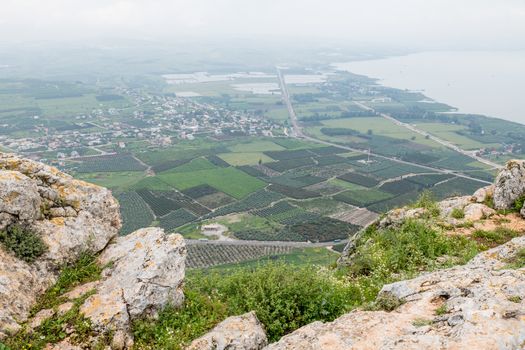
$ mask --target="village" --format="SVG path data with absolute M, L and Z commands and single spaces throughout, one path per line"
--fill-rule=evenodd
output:
M 30 136 L 0 135 L 0 147 L 36 160 L 47 161 L 60 165 L 67 159 L 113 154 L 124 151 L 131 142 L 143 141 L 147 146 L 162 147 L 171 146 L 175 140 L 192 140 L 200 136 L 209 136 L 218 140 L 222 140 L 234 136 L 272 136 L 277 131 L 282 133 L 282 126 L 270 120 L 253 115 L 245 111 L 236 111 L 204 103 L 200 103 L 187 98 L 178 97 L 173 94 L 156 95 L 123 88 L 118 92 L 129 99 L 131 107 L 123 108 L 94 109 L 88 114 L 72 116 L 72 126 L 67 128 L 49 127 L 42 117 L 34 115 L 34 126 Z M 10 125 L 2 125 L 6 128 Z

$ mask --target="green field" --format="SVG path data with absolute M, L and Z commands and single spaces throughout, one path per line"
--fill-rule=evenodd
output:
M 172 171 L 157 175 L 161 180 L 174 187 L 180 190 L 184 190 L 198 185 L 207 184 L 227 194 L 239 199 L 264 187 L 266 184 L 262 181 L 234 168 L 208 168 L 202 170 L 178 172 L 179 171 Z
M 232 152 L 238 152 L 247 153 L 256 152 L 271 151 L 275 151 L 284 150 L 285 148 L 269 140 L 259 139 L 250 140 L 245 142 L 240 142 L 227 148 Z
M 274 160 L 261 152 L 239 152 L 237 153 L 228 153 L 218 154 L 218 156 L 230 164 L 234 166 L 249 165 L 255 165 L 260 162 L 262 163 L 273 162 Z
M 425 137 L 406 128 L 395 124 L 387 119 L 380 117 L 360 117 L 356 118 L 348 118 L 322 121 L 322 124 L 331 128 L 347 128 L 359 131 L 364 134 L 367 134 L 368 130 L 372 130 L 373 134 L 386 136 L 399 139 L 409 140 L 424 145 L 432 147 L 440 147 L 440 145 L 433 141 L 425 138 Z
M 109 188 L 118 192 L 121 191 L 138 182 L 146 176 L 144 172 L 140 171 L 134 171 L 130 172 L 113 172 L 91 173 L 79 173 L 75 176 L 80 179 L 85 181 Z
M 417 123 L 416 127 L 423 130 L 428 132 L 440 138 L 444 139 L 453 143 L 465 149 L 469 150 L 492 147 L 496 147 L 500 146 L 499 144 L 489 143 L 485 144 L 477 141 L 465 136 L 459 134 L 456 132 L 461 131 L 466 132 L 467 128 L 461 125 L 440 123 Z

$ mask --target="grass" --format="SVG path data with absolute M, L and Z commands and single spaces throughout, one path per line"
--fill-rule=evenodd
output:
M 203 184 L 207 184 L 235 198 L 240 199 L 251 193 L 263 188 L 266 184 L 262 181 L 234 168 L 216 168 L 193 171 L 175 172 L 169 172 L 158 175 L 159 179 L 168 184 L 180 190 L 183 190 Z
M 43 294 L 38 300 L 36 305 L 32 310 L 31 314 L 34 314 L 40 310 L 45 309 L 52 308 L 60 304 L 63 300 L 59 297 L 77 286 L 89 282 L 99 280 L 103 268 L 97 264 L 95 256 L 84 252 L 79 258 L 76 263 L 64 267 L 59 276 L 56 283 Z
M 472 233 L 472 237 L 478 242 L 483 245 L 489 247 L 494 247 L 505 243 L 515 237 L 520 236 L 519 232 L 503 227 L 499 227 L 494 230 L 490 231 L 482 230 L 477 230 Z
M 416 318 L 412 323 L 412 325 L 416 327 L 420 327 L 427 326 L 432 324 L 432 320 L 425 319 L 421 318 Z
M 448 308 L 446 304 L 445 303 L 443 304 L 437 308 L 434 312 L 436 316 L 440 316 L 444 315 L 448 313 Z
M 43 349 L 47 343 L 56 343 L 69 336 L 65 329 L 75 330 L 71 336 L 72 340 L 78 342 L 85 342 L 93 334 L 90 321 L 82 316 L 79 311 L 80 307 L 84 302 L 94 291 L 90 291 L 73 301 L 74 305 L 69 311 L 62 315 L 57 314 L 46 320 L 38 327 L 32 331 L 24 328 L 13 337 L 7 340 L 7 344 L 13 349 Z M 90 254 L 86 253 L 81 255 L 77 262 L 71 265 L 65 266 L 59 276 L 55 285 L 50 288 L 38 299 L 36 304 L 31 311 L 32 317 L 39 311 L 45 309 L 56 309 L 58 305 L 62 304 L 66 300 L 61 296 L 75 287 L 84 283 L 100 279 L 103 267 L 99 266 L 96 262 L 96 257 Z M 103 336 L 99 346 L 102 348 L 104 340 Z
M 451 213 L 451 217 L 457 219 L 463 219 L 465 217 L 465 213 L 463 209 L 461 208 L 454 208 Z
M 525 267 L 525 248 L 522 248 L 517 252 L 515 256 L 507 260 L 507 264 L 508 263 L 505 267 L 507 269 L 517 269 Z

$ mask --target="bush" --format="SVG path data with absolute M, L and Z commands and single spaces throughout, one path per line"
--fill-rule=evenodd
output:
M 524 206 L 525 200 L 525 195 L 523 195 L 521 196 L 515 200 L 514 204 L 514 208 L 516 211 L 520 211 Z
M 13 225 L 8 227 L 5 231 L 0 231 L 0 241 L 6 250 L 14 255 L 18 258 L 27 262 L 31 263 L 47 251 L 47 247 L 46 246 L 40 237 L 25 227 L 18 225 Z
M 413 203 L 411 207 L 416 208 L 422 208 L 427 209 L 429 213 L 432 217 L 436 217 L 440 215 L 440 211 L 438 206 L 437 203 L 434 198 L 434 194 L 430 191 L 426 190 L 421 193 L 421 194 L 418 199 L 415 203 Z
M 270 341 L 275 341 L 287 333 L 316 320 L 331 321 L 361 302 L 359 293 L 356 286 L 346 285 L 335 278 L 330 271 L 320 271 L 316 268 L 291 266 L 281 263 L 268 263 L 252 269 L 247 268 L 237 269 L 233 272 L 223 273 L 216 272 L 209 274 L 199 273 L 188 276 L 185 292 L 187 298 L 184 307 L 179 310 L 167 308 L 161 313 L 158 321 L 143 320 L 135 323 L 134 328 L 135 339 L 138 348 L 150 346 L 157 348 L 180 349 L 192 339 L 199 336 L 229 315 L 239 315 L 253 310 L 264 325 Z
M 423 270 L 428 270 L 437 267 L 436 258 L 446 255 L 455 259 L 453 263 L 465 263 L 479 251 L 477 244 L 465 237 L 459 236 L 447 236 L 437 231 L 424 222 L 413 220 L 407 220 L 401 227 L 380 230 L 372 226 L 367 229 L 357 242 L 357 249 L 348 272 L 353 276 L 367 275 L 372 276 L 381 276 L 385 279 L 389 279 L 393 275 L 407 278 Z

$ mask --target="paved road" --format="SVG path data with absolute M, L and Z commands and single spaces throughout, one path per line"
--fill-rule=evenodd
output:
M 329 146 L 337 147 L 341 149 L 364 154 L 369 154 L 375 157 L 388 160 L 402 164 L 416 166 L 428 170 L 445 174 L 452 174 L 459 177 L 479 182 L 485 184 L 492 184 L 491 182 L 471 177 L 462 173 L 451 170 L 431 167 L 432 166 L 423 165 L 391 157 L 386 156 L 360 149 L 345 146 L 335 143 L 318 139 L 305 134 L 304 133 L 298 124 L 297 117 L 293 108 L 282 72 L 278 67 L 277 69 L 282 97 L 288 109 L 293 130 L 292 135 L 295 135 L 295 137 L 322 144 Z
M 502 165 L 495 163 L 476 155 L 472 152 L 467 151 L 448 141 L 435 136 L 410 124 L 402 122 L 387 114 L 383 113 L 379 113 L 374 109 L 360 102 L 354 101 L 354 103 L 363 109 L 379 114 L 382 117 L 393 122 L 395 124 L 408 129 L 414 132 L 424 136 L 442 145 L 455 151 L 494 168 L 499 169 L 503 167 Z

